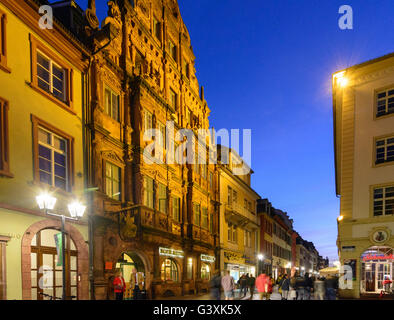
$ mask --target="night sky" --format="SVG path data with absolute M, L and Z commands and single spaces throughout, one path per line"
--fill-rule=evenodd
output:
M 347 67 L 394 51 L 393 33 L 394 29 L 394 2 L 390 0 L 264 0 L 179 0 L 182 17 L 189 31 L 196 60 L 197 76 L 201 85 L 205 86 L 205 97 L 211 110 L 210 124 L 216 129 L 225 128 L 252 129 L 252 167 L 255 173 L 252 179 L 252 187 L 264 198 L 268 198 L 274 206 L 287 212 L 294 220 L 294 227 L 305 240 L 313 241 L 320 254 L 329 257 L 331 262 L 337 259 L 336 239 L 337 233 L 336 219 L 339 214 L 339 201 L 336 197 L 335 190 L 331 78 L 332 73 Z M 346 4 L 352 6 L 354 15 L 354 30 L 340 30 L 338 26 L 339 7 Z M 98 14 L 101 22 L 106 13 L 106 1 L 98 0 Z M 82 8 L 86 8 L 87 0 L 77 0 Z

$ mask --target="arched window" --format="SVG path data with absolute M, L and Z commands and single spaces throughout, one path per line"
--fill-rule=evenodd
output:
M 172 281 L 177 282 L 179 281 L 178 270 L 176 263 L 172 260 L 171 259 L 167 259 L 163 261 L 161 268 L 161 279 L 164 281 Z
M 63 279 L 62 278 L 62 261 L 58 261 L 58 257 L 55 240 L 55 236 L 61 232 L 54 229 L 43 229 L 36 234 L 32 240 L 31 245 L 31 294 L 32 300 L 45 300 L 50 299 L 42 294 L 52 297 L 62 298 Z M 74 243 L 66 233 L 65 238 L 66 278 L 66 293 L 67 299 L 71 299 L 76 300 L 78 296 L 78 284 L 77 251 Z
M 201 270 L 201 279 L 206 280 L 210 280 L 210 266 L 208 264 L 204 263 L 202 263 Z

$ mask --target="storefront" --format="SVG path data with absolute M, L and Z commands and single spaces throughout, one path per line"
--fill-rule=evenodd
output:
M 380 247 L 376 246 L 372 247 L 363 253 L 361 257 L 361 280 L 360 289 L 361 293 L 380 293 L 384 288 L 383 281 L 387 279 L 392 281 L 393 277 L 394 262 L 393 249 L 389 247 Z

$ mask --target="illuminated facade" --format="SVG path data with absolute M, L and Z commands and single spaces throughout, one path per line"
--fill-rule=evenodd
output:
M 233 169 L 241 164 L 246 166 L 238 154 L 232 150 L 229 150 L 228 155 L 229 161 L 223 161 L 219 166 L 220 212 L 220 270 L 228 270 L 237 282 L 241 274 L 252 274 L 256 277 L 259 248 L 259 226 L 260 222 L 257 215 L 257 201 L 260 197 L 251 187 L 251 181 L 252 169 L 243 175 L 234 175 Z M 218 153 L 224 150 L 228 151 L 228 148 L 222 147 L 218 148 Z
M 337 243 L 341 265 L 345 267 L 347 272 L 352 271 L 352 280 L 339 291 L 342 297 L 360 298 L 360 294 L 377 294 L 383 289 L 383 280 L 393 276 L 393 268 L 392 249 L 394 245 L 394 129 L 394 67 L 394 55 L 390 54 L 349 68 L 333 75 L 333 93 L 336 177 L 336 192 L 340 199 L 340 216 L 338 220 L 338 236 Z
M 43 299 L 45 294 L 62 298 L 61 272 L 57 263 L 57 252 L 55 244 L 54 235 L 59 233 L 60 221 L 52 218 L 39 211 L 35 197 L 45 190 L 57 198 L 55 209 L 67 215 L 67 204 L 76 199 L 84 202 L 85 174 L 83 163 L 83 144 L 82 123 L 84 106 L 82 85 L 88 62 L 85 58 L 88 50 L 56 21 L 51 31 L 40 29 L 38 23 L 40 17 L 38 13 L 38 5 L 36 1 L 16 1 L 0 0 L 0 226 L 0 299 Z M 89 299 L 88 271 L 88 229 L 85 217 L 80 223 L 66 223 L 66 293 L 69 299 Z

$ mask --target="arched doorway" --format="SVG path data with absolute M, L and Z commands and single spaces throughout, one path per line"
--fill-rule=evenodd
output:
M 133 293 L 134 285 L 136 282 L 142 292 L 146 290 L 146 273 L 145 266 L 142 260 L 138 254 L 134 253 L 124 252 L 117 261 L 115 266 L 117 270 L 121 270 L 126 283 L 126 291 L 124 297 L 125 300 L 129 300 L 134 298 Z M 132 273 L 134 268 L 136 271 L 136 275 Z
M 162 262 L 161 269 L 161 280 L 165 282 L 179 282 L 179 272 L 178 267 L 175 261 L 169 258 L 167 258 Z
M 207 263 L 202 263 L 201 266 L 201 279 L 204 280 L 210 280 L 211 278 L 211 266 Z
M 44 229 L 35 234 L 31 242 L 31 296 L 32 300 L 61 299 L 63 287 L 62 266 L 62 261 L 59 259 L 55 241 L 55 236 L 60 232 L 55 229 Z M 66 297 L 71 300 L 76 300 L 78 296 L 78 252 L 74 242 L 66 233 L 65 242 L 66 282 Z
M 383 281 L 386 279 L 392 280 L 394 273 L 394 265 L 393 248 L 386 246 L 373 246 L 366 250 L 361 256 L 361 274 L 360 293 L 379 293 L 384 289 Z

